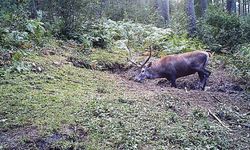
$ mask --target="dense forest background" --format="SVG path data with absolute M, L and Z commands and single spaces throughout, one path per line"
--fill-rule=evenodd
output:
M 119 40 L 129 40 L 129 44 L 137 48 L 144 48 L 152 44 L 160 50 L 168 49 L 170 51 L 175 52 L 175 48 L 170 49 L 163 41 L 168 41 L 179 36 L 186 38 L 192 38 L 196 39 L 203 44 L 202 48 L 206 48 L 218 52 L 225 52 L 233 54 L 241 54 L 246 57 L 246 62 L 249 58 L 250 22 L 249 13 L 250 5 L 248 0 L 190 0 L 186 1 L 176 0 L 136 0 L 132 1 L 128 0 L 119 1 L 115 0 L 72 0 L 68 1 L 24 0 L 2 0 L 0 4 L 1 9 L 0 18 L 1 18 L 0 39 L 1 52 L 8 51 L 25 50 L 35 46 L 44 47 L 53 38 L 65 40 L 71 39 L 83 44 L 87 48 L 96 47 L 105 48 L 113 44 Z M 149 33 L 146 26 L 141 25 L 151 25 L 162 28 L 170 28 L 174 36 L 170 37 L 155 35 L 162 31 L 156 31 Z M 147 34 L 151 34 L 146 43 L 143 37 Z M 137 31 L 133 31 L 133 25 L 138 26 Z M 136 25 L 132 23 L 140 23 L 140 25 Z M 189 48 L 181 48 L 185 50 Z
M 0 0 L 0 149 L 223 149 L 250 149 L 250 93 L 250 0 Z M 138 83 L 133 80 L 140 70 L 132 62 L 139 63 L 145 61 L 147 56 L 152 56 L 150 62 L 171 54 L 189 52 L 196 50 L 210 51 L 211 55 L 207 69 L 212 72 L 204 92 L 197 87 L 199 80 L 196 74 L 177 79 L 177 88 L 172 88 L 167 80 L 163 79 L 147 80 L 143 83 Z

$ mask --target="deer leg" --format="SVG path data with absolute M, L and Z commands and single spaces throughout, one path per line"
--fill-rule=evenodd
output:
M 205 88 L 207 81 L 208 77 L 206 76 L 205 76 L 201 83 L 203 92 L 205 89 Z
M 167 78 L 171 83 L 171 87 L 173 87 L 177 88 L 176 81 L 176 77 L 173 75 Z
M 211 72 L 204 68 L 205 73 L 206 72 L 208 78 L 211 74 Z
M 199 77 L 200 81 L 198 85 L 198 89 L 202 88 L 204 84 L 205 76 L 205 74 L 204 73 L 200 71 L 201 72 L 198 72 Z
M 203 84 L 202 89 L 203 90 L 205 90 L 205 85 L 206 87 L 208 77 L 211 75 L 211 72 L 207 70 L 205 68 L 203 69 L 206 73 L 202 82 L 202 86 Z
M 192 68 L 196 71 L 197 71 L 199 76 L 202 90 L 205 90 L 206 83 L 209 76 L 210 76 L 211 72 L 207 70 L 204 68 Z
M 198 72 L 199 78 L 201 83 L 203 81 L 204 77 L 205 76 L 203 72 Z
M 205 74 L 204 73 L 204 78 L 201 83 L 202 83 L 202 90 L 205 90 L 205 85 L 206 87 L 208 77 L 210 76 L 211 72 L 207 70 L 204 68 L 202 69 Z

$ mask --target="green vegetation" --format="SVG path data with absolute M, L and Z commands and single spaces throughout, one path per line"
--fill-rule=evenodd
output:
M 56 1 L 20 0 L 16 1 L 8 0 L 0 0 L 0 145 L 0 149 L 249 149 L 249 119 L 250 40 L 250 18 L 247 9 L 250 5 L 247 0 L 234 12 L 222 1 L 209 1 L 210 5 L 206 7 L 207 0 L 200 10 L 201 1 L 187 0 L 191 6 L 187 11 L 185 1 L 163 0 L 150 1 L 146 0 L 124 1 L 110 0 L 64 0 Z M 209 67 L 212 71 L 206 91 L 199 91 L 195 88 L 196 78 L 190 77 L 179 79 L 178 84 L 179 89 L 170 88 L 165 80 L 146 81 L 142 85 L 131 80 L 137 72 L 137 68 L 130 64 L 126 58 L 130 58 L 136 62 L 142 62 L 149 54 L 151 48 L 155 59 L 171 54 L 176 54 L 196 50 L 209 50 L 213 53 Z M 188 32 L 191 18 L 192 32 Z M 192 7 L 198 14 L 196 19 Z
M 233 51 L 237 50 L 236 48 L 239 44 L 248 43 L 249 43 L 250 27 L 249 17 L 244 17 L 240 18 L 235 14 L 231 15 L 224 11 L 220 8 L 216 7 L 211 7 L 211 8 L 207 10 L 207 13 L 205 17 L 203 17 L 199 23 L 198 34 L 199 38 L 211 48 L 211 50 L 218 51 L 220 51 L 224 49 L 228 51 Z
M 64 58 L 55 56 L 41 57 L 36 56 L 33 60 L 33 63 L 41 65 L 45 70 L 41 73 L 27 72 L 22 74 L 16 73 L 6 74 L 1 77 L 0 96 L 1 104 L 1 132 L 17 128 L 21 130 L 27 126 L 37 126 L 38 134 L 41 138 L 45 138 L 55 134 L 62 136 L 53 143 L 49 143 L 49 146 L 56 148 L 92 148 L 97 149 L 116 148 L 135 149 L 144 147 L 159 148 L 200 148 L 204 147 L 211 148 L 218 148 L 222 147 L 226 149 L 230 144 L 225 131 L 208 120 L 208 116 L 201 110 L 192 110 L 185 120 L 170 108 L 182 106 L 181 101 L 166 94 L 149 94 L 143 95 L 137 92 L 131 91 L 118 83 L 106 72 L 93 71 L 74 67 L 68 64 L 58 68 L 53 65 L 50 60 L 56 61 Z M 24 144 L 37 139 L 32 139 L 27 135 L 22 135 Z M 33 148 L 38 146 L 34 143 Z M 15 139 L 18 143 L 20 139 Z

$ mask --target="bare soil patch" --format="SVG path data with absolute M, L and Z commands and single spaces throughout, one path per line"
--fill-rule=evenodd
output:
M 86 140 L 88 134 L 86 130 L 81 127 L 72 125 L 64 125 L 66 126 L 62 127 L 60 131 L 46 136 L 42 135 L 38 132 L 39 130 L 35 127 L 29 126 L 31 127 L 22 127 L 14 129 L 10 131 L 2 132 L 0 132 L 0 140 L 1 146 L 6 147 L 8 147 L 8 149 L 42 149 L 40 150 L 47 149 L 61 149 L 63 148 L 58 145 L 55 144 L 58 143 L 68 141 L 73 141 L 77 142 L 78 141 L 82 141 Z
M 135 75 L 139 74 L 139 70 L 136 68 L 132 68 L 128 70 L 116 72 L 114 75 L 117 81 L 121 86 L 125 86 L 128 91 L 134 91 L 146 95 L 151 93 L 151 95 L 160 94 L 165 94 L 170 95 L 177 100 L 181 101 L 186 104 L 181 109 L 180 115 L 186 114 L 193 108 L 200 108 L 206 111 L 211 110 L 217 112 L 219 112 L 222 106 L 234 109 L 234 110 L 241 114 L 248 114 L 250 111 L 250 93 L 245 90 L 244 91 L 244 87 L 248 87 L 250 83 L 242 83 L 241 81 L 233 79 L 225 70 L 219 68 L 214 70 L 208 80 L 207 85 L 205 91 L 201 91 L 198 87 L 199 81 L 198 74 L 188 76 L 177 79 L 177 88 L 172 88 L 169 81 L 165 79 L 146 80 L 142 83 L 138 83 L 133 80 Z
M 250 112 L 250 93 L 245 90 L 244 91 L 244 87 L 249 87 L 249 83 L 245 83 L 239 80 L 233 79 L 225 70 L 218 68 L 213 70 L 211 75 L 208 80 L 206 90 L 201 92 L 197 85 L 199 82 L 198 74 L 196 74 L 177 79 L 177 88 L 172 88 L 169 81 L 165 79 L 146 80 L 146 81 L 142 83 L 138 83 L 133 80 L 134 76 L 140 72 L 136 68 L 132 68 L 126 71 L 119 72 L 115 75 L 119 83 L 127 87 L 127 90 L 132 91 L 136 91 L 140 93 L 146 95 L 150 93 L 154 95 L 159 94 L 159 93 L 164 94 L 171 95 L 176 102 L 170 102 L 169 108 L 174 111 L 179 115 L 185 118 L 194 108 L 198 108 L 203 110 L 209 114 L 209 110 L 215 114 L 223 123 L 231 129 L 231 134 L 233 141 L 241 146 L 250 148 L 247 138 L 249 138 L 250 132 L 250 123 L 247 118 L 249 118 Z M 210 116 L 211 120 L 219 123 L 214 117 Z M 246 139 L 246 141 L 240 141 L 237 139 Z M 176 103 L 177 100 L 178 105 L 173 104 L 171 103 Z

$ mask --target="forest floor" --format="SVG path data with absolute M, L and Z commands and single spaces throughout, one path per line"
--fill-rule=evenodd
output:
M 209 67 L 212 72 L 205 91 L 197 90 L 198 75 L 193 75 L 177 79 L 177 88 L 172 88 L 166 79 L 147 80 L 143 83 L 134 82 L 132 77 L 139 72 L 136 68 L 123 69 L 116 67 L 111 70 L 101 71 L 76 67 L 75 63 L 69 62 L 69 54 L 57 54 L 31 55 L 25 61 L 32 64 L 32 70 L 24 73 L 8 73 L 1 76 L 0 87 L 0 149 L 118 149 L 250 149 L 250 94 L 243 89 L 249 86 L 249 82 L 243 82 L 239 79 L 232 78 L 229 73 L 225 71 L 220 63 Z

